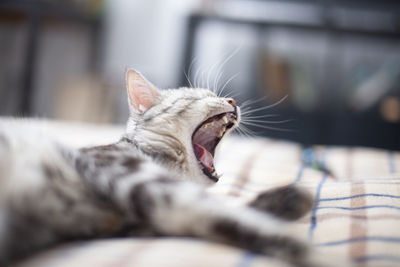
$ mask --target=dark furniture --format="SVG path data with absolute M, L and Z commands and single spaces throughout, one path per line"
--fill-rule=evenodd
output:
M 400 146 L 400 70 L 400 61 L 396 61 L 387 69 L 396 70 L 388 87 L 375 103 L 361 110 L 355 109 L 346 102 L 350 90 L 346 87 L 354 76 L 353 72 L 343 73 L 343 61 L 350 62 L 351 70 L 359 70 L 365 67 L 361 63 L 341 55 L 340 50 L 355 42 L 377 42 L 377 51 L 385 48 L 386 44 L 399 48 L 397 52 L 400 56 L 400 3 L 396 1 L 280 1 L 280 3 L 294 3 L 299 5 L 303 4 L 317 12 L 319 20 L 315 22 L 294 21 L 290 19 L 272 20 L 267 17 L 263 18 L 251 18 L 251 14 L 244 16 L 237 16 L 221 12 L 209 13 L 197 13 L 188 17 L 185 44 L 185 49 L 182 67 L 187 73 L 193 58 L 203 56 L 194 52 L 196 47 L 199 30 L 206 22 L 225 27 L 228 32 L 239 26 L 245 26 L 252 31 L 257 31 L 261 34 L 272 29 L 277 29 L 297 34 L 310 33 L 322 36 L 328 40 L 327 52 L 324 59 L 322 74 L 315 74 L 322 83 L 314 85 L 313 92 L 318 102 L 309 110 L 300 109 L 291 99 L 288 104 L 275 106 L 273 113 L 279 114 L 284 118 L 293 120 L 282 127 L 294 131 L 277 131 L 256 129 L 261 135 L 292 140 L 305 144 L 356 145 L 385 148 L 399 150 Z M 366 18 L 357 18 L 361 10 L 365 14 L 371 12 L 380 16 L 371 18 L 374 27 L 367 26 L 360 24 Z M 271 89 L 255 75 L 253 84 L 249 84 L 249 88 L 263 88 L 267 92 Z M 395 113 L 389 120 L 382 112 L 389 97 L 394 103 L 389 111 Z M 247 89 L 249 97 L 261 97 L 260 90 Z M 297 88 L 297 83 L 292 83 L 287 93 L 290 97 Z M 181 78 L 181 85 L 189 86 L 184 74 Z M 375 69 L 364 78 L 369 79 L 379 71 Z M 386 66 L 386 62 L 376 62 L 377 66 Z M 272 111 L 268 110 L 263 112 L 258 112 L 257 115 L 263 115 Z M 264 40 L 260 37 L 260 50 Z M 247 1 L 231 1 L 232 2 L 241 2 L 245 5 Z M 235 81 L 229 85 L 235 88 Z M 338 91 L 339 87 L 346 88 Z M 264 105 L 272 104 L 267 101 Z M 257 1 L 266 3 L 271 1 Z M 230 1 L 225 2 L 228 6 Z M 394 53 L 393 58 L 398 54 Z
M 96 11 L 91 13 L 91 10 L 85 10 L 80 6 L 68 1 L 21 0 L 2 0 L 0 3 L 0 23 L 5 22 L 25 23 L 27 25 L 25 51 L 21 51 L 24 55 L 23 71 L 20 75 L 22 83 L 21 94 L 21 101 L 18 105 L 16 114 L 27 116 L 32 115 L 32 98 L 35 94 L 34 81 L 38 57 L 37 53 L 41 35 L 42 28 L 45 23 L 55 23 L 59 21 L 71 23 L 76 23 L 91 29 L 91 54 L 88 55 L 89 59 L 90 69 L 95 71 L 99 65 L 101 59 L 100 48 L 101 31 L 103 22 L 102 16 Z M 81 1 L 81 3 L 87 3 L 88 8 L 91 1 Z

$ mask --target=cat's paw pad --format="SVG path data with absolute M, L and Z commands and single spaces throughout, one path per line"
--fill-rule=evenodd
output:
M 285 186 L 267 191 L 257 196 L 257 198 L 250 202 L 249 206 L 262 211 L 270 213 L 278 217 L 288 220 L 295 220 L 301 217 L 311 210 L 313 205 L 313 200 L 311 196 L 307 193 L 295 187 L 291 186 Z

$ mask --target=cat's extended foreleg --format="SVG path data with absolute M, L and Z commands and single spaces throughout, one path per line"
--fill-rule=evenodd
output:
M 164 177 L 135 183 L 125 192 L 125 196 L 120 195 L 119 200 L 124 210 L 131 215 L 131 219 L 137 223 L 141 222 L 150 226 L 159 234 L 173 236 L 190 236 L 229 244 L 261 254 L 273 256 L 289 262 L 297 266 L 329 266 L 317 261 L 312 253 L 312 249 L 304 242 L 292 235 L 291 226 L 256 210 L 246 207 L 233 206 L 210 196 L 200 187 L 190 183 L 182 182 Z
M 236 206 L 226 201 L 211 196 L 205 192 L 204 188 L 199 185 L 171 178 L 169 172 L 154 163 L 141 159 L 129 158 L 129 162 L 121 164 L 125 167 L 111 173 L 104 172 L 88 172 L 95 175 L 83 175 L 88 187 L 97 192 L 100 198 L 107 197 L 122 214 L 126 225 L 132 227 L 134 231 L 138 226 L 147 228 L 152 233 L 171 236 L 190 236 L 212 241 L 230 244 L 234 246 L 243 248 L 257 253 L 274 256 L 299 266 L 330 266 L 314 260 L 314 253 L 308 244 L 293 235 L 293 228 L 290 224 L 280 221 L 276 217 L 246 206 Z M 96 162 L 81 162 L 78 169 L 87 170 L 93 165 L 99 165 L 100 161 Z M 124 172 L 125 168 L 134 168 L 135 172 Z

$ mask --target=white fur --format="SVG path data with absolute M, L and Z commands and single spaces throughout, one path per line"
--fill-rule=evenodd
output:
M 0 157 L 2 168 L 0 175 L 0 198 L 8 199 L 11 196 L 26 193 L 30 191 L 34 192 L 37 188 L 43 185 L 44 179 L 41 166 L 42 163 L 55 164 L 53 165 L 65 164 L 60 157 L 59 152 L 55 148 L 55 141 L 38 129 L 36 121 L 26 120 L 22 122 L 15 120 L 10 121 L 8 120 L 4 121 L 0 120 L 0 134 L 6 138 L 6 144 L 2 144 L 0 150 Z

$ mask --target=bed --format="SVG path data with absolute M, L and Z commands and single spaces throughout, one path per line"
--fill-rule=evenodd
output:
M 237 203 L 246 203 L 258 193 L 280 185 L 294 184 L 310 192 L 314 197 L 314 206 L 311 212 L 297 222 L 299 234 L 310 240 L 318 250 L 352 260 L 358 266 L 400 266 L 400 152 L 358 147 L 328 147 L 324 146 L 302 147 L 298 144 L 262 138 L 245 138 L 231 135 L 221 144 L 216 161 L 217 170 L 224 175 L 217 184 L 208 191 L 213 194 L 231 196 Z M 19 267 L 46 266 L 78 266 L 117 267 L 122 266 L 216 266 L 220 267 L 285 266 L 284 264 L 272 259 L 227 246 L 189 238 L 121 238 L 102 240 L 78 242 L 62 245 L 36 255 L 18 264 Z M 61 142 L 77 147 L 109 143 L 117 140 L 124 130 L 122 126 L 103 126 L 86 124 L 43 121 L 39 123 L 52 135 L 56 136 Z

